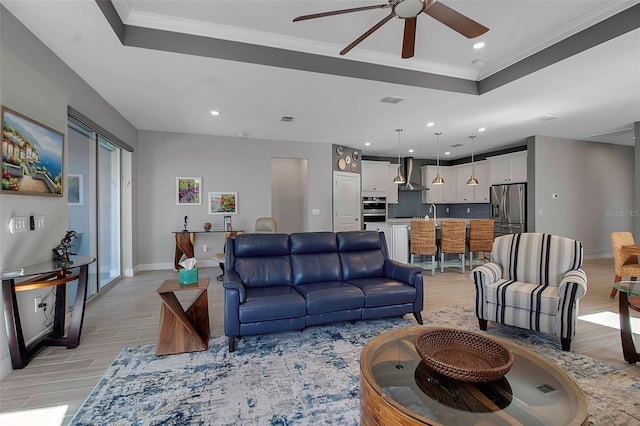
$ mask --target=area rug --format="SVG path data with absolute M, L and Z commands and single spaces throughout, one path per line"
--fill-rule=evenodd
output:
M 356 425 L 359 421 L 359 358 L 362 347 L 372 338 L 388 330 L 417 325 L 411 314 L 401 318 L 340 323 L 311 327 L 306 330 L 243 338 L 236 343 L 236 352 L 229 354 L 225 337 L 212 337 L 208 351 L 159 357 L 154 356 L 154 344 L 123 349 L 85 401 L 71 422 L 75 425 Z M 559 345 L 538 334 L 497 324 L 489 324 L 489 334 L 518 343 L 550 359 L 575 379 L 585 392 L 589 406 L 590 424 L 599 425 L 640 424 L 640 382 L 611 366 L 576 353 L 561 351 Z M 447 326 L 477 331 L 477 321 L 472 310 L 461 307 L 424 311 L 425 325 Z

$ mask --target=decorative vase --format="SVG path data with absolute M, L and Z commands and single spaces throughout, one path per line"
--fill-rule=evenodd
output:
M 203 229 L 208 232 L 212 228 L 212 224 L 208 222 L 205 222 L 203 225 Z

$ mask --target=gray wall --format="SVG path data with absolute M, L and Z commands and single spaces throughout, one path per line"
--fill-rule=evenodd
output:
M 528 153 L 535 155 L 535 182 L 533 198 L 534 224 L 536 231 L 555 234 L 577 239 L 583 242 L 585 256 L 609 255 L 611 251 L 610 233 L 616 231 L 633 231 L 635 218 L 634 185 L 634 147 L 537 136 L 534 142 L 535 148 Z M 554 193 L 558 193 L 558 199 L 551 198 Z
M 54 129 L 67 134 L 67 105 L 72 106 L 132 146 L 136 146 L 136 130 L 126 120 L 69 68 L 4 8 L 0 5 L 0 103 Z M 14 216 L 44 215 L 46 219 L 45 230 L 10 234 L 7 226 L 0 226 L 0 269 L 4 270 L 23 265 L 51 259 L 51 248 L 57 245 L 67 229 L 67 207 L 65 190 L 64 197 L 52 197 L 0 194 L 0 223 L 5 224 Z M 17 296 L 26 341 L 32 340 L 43 332 L 43 313 L 34 314 L 33 297 L 49 294 L 49 289 L 23 292 Z M 6 335 L 3 331 L 0 335 L 0 378 L 11 371 Z M 68 159 L 68 153 L 65 148 L 64 171 L 66 177 Z M 4 330 L 4 314 L 0 318 L 0 329 Z
M 278 232 L 287 233 L 303 232 L 308 227 L 307 223 L 308 185 L 308 160 L 304 159 L 278 158 L 273 158 L 271 165 L 271 174 L 272 180 L 271 189 L 272 193 L 271 202 L 271 211 L 278 227 Z
M 253 231 L 256 217 L 271 216 L 271 170 L 272 158 L 297 158 L 308 159 L 308 200 L 305 212 L 308 231 L 328 231 L 332 229 L 332 160 L 331 145 L 260 140 L 231 137 L 181 134 L 139 130 L 137 155 L 138 161 L 139 226 L 138 231 L 140 269 L 167 269 L 172 267 L 174 251 L 174 241 L 171 232 L 182 230 L 184 215 L 189 216 L 189 230 L 202 230 L 203 222 L 211 222 L 214 228 L 222 229 L 222 216 L 208 215 L 206 200 L 207 192 L 224 191 L 238 192 L 238 214 L 232 217 L 233 228 Z M 175 179 L 179 176 L 202 177 L 203 202 L 202 206 L 177 206 L 175 198 Z M 215 265 L 211 260 L 213 253 L 221 251 L 223 238 L 218 234 L 197 234 L 194 245 L 196 258 L 202 266 Z M 202 244 L 213 246 L 209 252 L 203 252 Z M 312 209 L 320 209 L 320 215 L 312 215 Z

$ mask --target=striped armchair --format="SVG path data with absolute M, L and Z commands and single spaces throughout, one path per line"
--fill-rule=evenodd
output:
M 558 236 L 540 233 L 522 233 L 502 236 L 495 238 L 491 255 L 492 262 L 474 268 L 470 276 L 476 287 L 476 304 L 475 309 L 481 330 L 486 330 L 488 320 L 504 324 L 561 336 L 562 350 L 570 351 L 571 340 L 575 335 L 579 299 L 587 292 L 587 276 L 581 268 L 583 260 L 583 247 L 582 242 Z

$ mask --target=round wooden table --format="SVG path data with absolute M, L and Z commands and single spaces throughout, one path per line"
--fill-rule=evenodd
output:
M 510 371 L 500 380 L 487 383 L 475 383 L 461 382 L 445 377 L 428 368 L 421 360 L 414 347 L 414 339 L 420 333 L 433 327 L 420 326 L 390 331 L 372 339 L 363 349 L 360 359 L 360 425 L 499 425 L 506 424 L 547 425 L 588 425 L 588 413 L 586 399 L 581 389 L 570 377 L 554 364 L 545 358 L 516 344 L 494 338 L 508 348 L 514 354 L 514 362 Z

